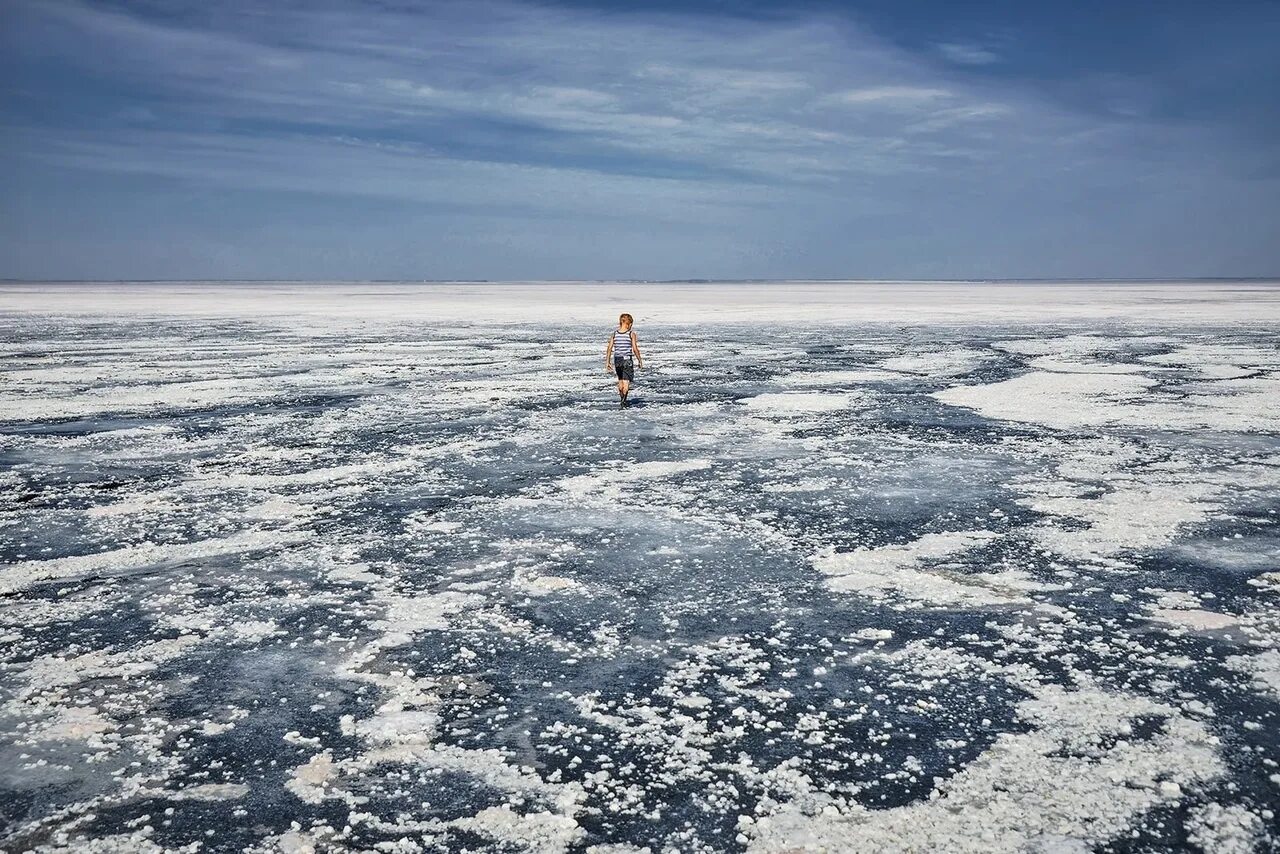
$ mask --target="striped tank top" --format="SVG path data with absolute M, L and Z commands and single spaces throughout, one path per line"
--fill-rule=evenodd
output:
M 616 330 L 613 334 L 613 357 L 616 359 L 629 359 L 633 357 L 631 334 L 630 330 L 624 333 L 620 330 Z

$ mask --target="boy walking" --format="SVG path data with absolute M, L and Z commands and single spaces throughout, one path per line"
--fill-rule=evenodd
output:
M 606 371 L 617 376 L 617 387 L 620 399 L 620 408 L 626 408 L 628 404 L 628 395 L 631 383 L 634 379 L 634 369 L 642 367 L 642 359 L 636 334 L 633 329 L 633 317 L 628 312 L 620 315 L 618 327 L 610 336 L 605 355 Z

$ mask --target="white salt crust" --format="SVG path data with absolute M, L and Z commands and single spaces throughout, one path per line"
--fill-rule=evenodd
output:
M 939 604 L 984 606 L 1022 600 L 1021 594 L 1001 591 L 971 578 L 947 574 L 942 570 L 921 568 L 921 564 L 950 557 L 987 544 L 998 538 L 998 534 L 986 530 L 929 534 L 909 543 L 837 553 L 830 549 L 818 553 L 811 559 L 815 569 L 827 576 L 826 586 L 837 592 L 855 592 L 870 599 L 883 599 L 892 596 Z
M 1179 386 L 1173 394 L 1161 394 L 1156 370 L 1149 376 L 1133 372 L 1133 365 L 1092 364 L 1073 370 L 1072 361 L 1081 354 L 1128 346 L 1129 342 L 1079 336 L 1035 341 L 1005 342 L 1005 348 L 1055 357 L 1050 370 L 1037 370 L 995 383 L 957 386 L 933 394 L 944 403 L 971 408 L 988 418 L 1038 424 L 1060 429 L 1113 427 L 1178 430 L 1280 431 L 1280 408 L 1274 404 L 1280 393 L 1280 376 L 1247 376 L 1222 380 L 1200 387 Z M 1270 365 L 1277 360 L 1264 354 L 1255 354 L 1255 361 Z
M 1161 621 L 1194 629 L 1207 630 L 1225 629 L 1239 624 L 1239 618 L 1232 615 L 1196 609 L 1154 608 L 1150 612 L 1152 618 Z
M 628 307 L 640 323 L 705 324 L 709 323 L 922 324 L 999 324 L 1092 321 L 1161 322 L 1171 324 L 1280 320 L 1280 298 L 1274 283 L 1123 283 L 1037 283 L 817 282 L 793 281 L 785 283 L 623 284 L 629 296 Z M 0 311 L 61 315 L 170 316 L 245 316 L 296 326 L 301 318 L 313 333 L 332 327 L 374 321 L 384 323 L 594 323 L 617 315 L 616 288 L 604 283 L 523 282 L 503 283 L 255 283 L 249 284 L 182 282 L 169 284 L 87 283 L 61 285 L 6 283 L 0 291 Z M 361 294 L 376 291 L 376 300 Z
M 706 459 L 690 459 L 681 461 L 654 461 L 636 462 L 621 461 L 603 466 L 592 473 L 564 478 L 558 482 L 559 489 L 572 498 L 581 499 L 589 497 L 622 500 L 627 490 L 644 485 L 645 481 L 709 469 L 713 463 Z
M 1269 572 L 1263 573 L 1249 580 L 1248 583 L 1255 588 L 1275 594 L 1280 594 L 1280 571 Z
M 388 597 L 384 599 L 385 615 L 382 621 L 374 624 L 385 632 L 382 645 L 389 647 L 402 645 L 411 641 L 415 634 L 428 630 L 444 631 L 451 626 L 451 616 L 477 606 L 484 601 L 479 595 L 444 590 L 444 592 L 406 597 Z
M 1280 700 L 1280 650 L 1270 649 L 1261 653 L 1250 655 L 1239 655 L 1227 657 L 1227 663 L 1229 667 L 1249 677 L 1255 690 Z
M 950 349 L 893 357 L 880 361 L 875 367 L 885 370 L 923 376 L 931 378 L 959 376 L 973 371 L 992 358 L 992 354 L 986 351 L 962 347 L 955 347 Z
M 16 592 L 37 583 L 78 578 L 92 574 L 116 574 L 147 567 L 227 554 L 238 554 L 258 550 L 283 548 L 307 541 L 312 535 L 306 532 L 294 531 L 248 531 L 226 537 L 195 542 L 165 545 L 148 543 L 80 556 L 24 561 L 5 568 L 0 573 L 0 593 Z
M 473 832 L 495 843 L 517 844 L 531 850 L 562 851 L 584 834 L 573 817 L 585 795 L 579 784 L 547 782 L 528 768 L 512 764 L 502 751 L 470 749 L 435 743 L 441 682 L 398 669 L 383 673 L 377 666 L 382 651 L 409 644 L 422 631 L 446 631 L 487 605 L 483 595 L 449 590 L 409 596 L 394 591 L 395 577 L 370 576 L 367 591 L 384 616 L 371 625 L 382 633 L 336 666 L 338 676 L 377 688 L 382 701 L 372 715 L 362 718 L 342 717 L 343 734 L 358 737 L 365 748 L 348 757 L 335 758 L 330 750 L 323 748 L 293 770 L 286 787 L 301 800 L 315 804 L 332 798 L 349 804 L 353 821 L 375 828 L 430 837 L 453 830 Z M 532 807 L 518 810 L 506 805 L 479 811 L 475 815 L 444 822 L 434 819 L 390 824 L 375 815 L 358 812 L 363 799 L 347 791 L 347 781 L 378 779 L 394 764 L 466 774 L 512 796 L 550 805 L 554 811 Z M 313 843 L 301 837 L 290 843 L 304 847 Z
M 1208 854 L 1250 854 L 1259 850 L 1267 820 L 1240 804 L 1223 805 L 1215 801 L 1191 808 L 1186 823 L 1187 839 L 1200 850 Z
M 519 591 L 531 596 L 542 596 L 569 591 L 579 591 L 583 589 L 583 585 L 572 579 L 549 575 L 525 575 L 518 572 L 513 581 L 513 586 Z
M 872 810 L 855 803 L 819 800 L 804 811 L 789 809 L 738 825 L 749 840 L 748 851 L 893 852 L 1012 852 L 1098 844 L 1122 834 L 1136 817 L 1158 805 L 1177 800 L 1172 788 L 1156 785 L 1161 780 L 1177 781 L 1179 789 L 1214 779 L 1225 770 L 1210 732 L 1200 723 L 1182 716 L 1176 709 L 1144 698 L 1114 694 L 1088 687 L 1073 691 L 1047 686 L 1018 707 L 1019 716 L 1035 728 L 1023 734 L 1002 733 L 982 756 L 939 784 L 927 800 L 888 810 Z M 1124 733 L 1130 721 L 1147 714 L 1165 717 L 1159 733 L 1149 740 L 1129 741 L 1121 738 L 1109 747 L 1106 740 Z
M 905 375 L 901 372 L 876 368 L 863 369 L 798 372 L 775 378 L 773 383 L 788 388 L 847 388 L 869 383 L 894 382 L 903 380 Z
M 1109 480 L 1105 495 L 1085 498 L 1053 493 L 1058 490 L 1069 493 L 1077 487 L 1071 482 L 1044 481 L 1031 488 L 1039 495 L 1018 502 L 1036 511 L 1087 523 L 1084 527 L 1069 529 L 1049 523 L 1034 525 L 1029 532 L 1041 546 L 1070 557 L 1086 560 L 1113 555 L 1121 552 L 1146 550 L 1172 543 L 1181 529 L 1207 520 L 1220 507 L 1216 500 L 1221 491 L 1216 485 L 1179 479 L 1169 483 L 1138 482 L 1127 478 Z
M 128 743 L 152 781 L 177 780 L 179 755 L 159 742 L 193 732 L 216 738 L 242 720 L 231 709 L 189 720 L 165 720 L 159 709 L 171 686 L 150 681 L 160 664 L 199 655 L 203 648 L 286 650 L 277 615 L 197 605 L 188 571 L 176 564 L 224 555 L 294 558 L 341 592 L 294 586 L 281 598 L 287 607 L 344 606 L 360 596 L 358 625 L 376 636 L 319 664 L 375 698 L 368 716 L 343 720 L 343 732 L 358 743 L 350 754 L 295 732 L 287 743 L 304 750 L 286 785 L 304 802 L 339 801 L 355 824 L 448 844 L 450 832 L 475 831 L 495 845 L 556 852 L 578 844 L 589 794 L 626 810 L 628 791 L 607 777 L 565 783 L 499 752 L 438 745 L 442 680 L 400 669 L 381 656 L 431 632 L 493 631 L 567 655 L 607 659 L 630 642 L 608 625 L 580 644 L 547 633 L 502 604 L 511 596 L 587 595 L 587 585 L 535 539 L 489 542 L 497 558 L 442 577 L 439 590 L 416 590 L 398 566 L 365 564 L 286 526 L 381 485 L 390 472 L 410 473 L 425 490 L 438 487 L 431 466 L 464 458 L 482 465 L 498 440 L 476 437 L 402 447 L 357 462 L 329 465 L 325 449 L 281 448 L 269 442 L 234 450 L 153 428 L 128 428 L 90 437 L 38 437 L 23 442 L 107 462 L 210 455 L 185 481 L 89 508 L 83 516 L 106 531 L 130 519 L 203 512 L 190 503 L 237 495 L 221 522 L 251 526 L 250 532 L 164 547 L 131 546 L 82 558 L 30 560 L 0 570 L 0 583 L 18 594 L 40 581 L 104 579 L 51 603 L 16 600 L 0 612 L 5 643 L 22 643 L 26 627 L 56 623 L 127 601 L 130 570 L 161 568 L 164 588 L 140 600 L 157 630 L 181 636 L 39 657 L 23 665 L 5 712 L 25 724 L 21 748 L 102 758 Z M 909 682 L 981 672 L 1033 695 L 1017 707 L 1031 733 L 1006 734 L 929 799 L 892 811 L 862 811 L 855 791 L 820 791 L 800 767 L 708 766 L 708 748 L 740 737 L 736 728 L 782 706 L 788 688 L 764 685 L 768 665 L 755 638 L 663 650 L 675 658 L 656 695 L 628 708 L 606 708 L 590 697 L 571 698 L 584 717 L 647 749 L 663 745 L 671 761 L 661 772 L 715 795 L 712 771 L 781 796 L 740 827 L 746 845 L 783 849 L 788 827 L 811 828 L 819 850 L 921 850 L 947 830 L 949 850 L 1085 850 L 1121 835 L 1153 805 L 1200 797 L 1200 785 L 1221 772 L 1221 755 L 1202 727 L 1224 725 L 1204 698 L 1174 699 L 1176 687 L 1158 673 L 1197 666 L 1068 607 L 1041 603 L 992 629 L 1003 652 L 1069 663 L 1075 634 L 1115 665 L 1121 682 L 1126 661 L 1157 672 L 1149 690 L 1169 703 L 1089 684 L 1068 668 L 1067 687 L 1044 686 L 1033 664 L 997 668 L 973 656 L 908 643 L 901 659 L 881 652 L 900 643 L 890 629 L 862 627 L 842 639 L 872 662 L 897 663 Z M 835 555 L 820 580 L 901 611 L 928 605 L 980 609 L 1027 602 L 1056 587 L 1013 567 L 975 571 L 971 550 L 1003 539 L 1052 552 L 1067 588 L 1094 583 L 1090 573 L 1133 570 L 1132 553 L 1196 554 L 1250 576 L 1254 588 L 1269 596 L 1279 589 L 1258 539 L 1223 541 L 1199 528 L 1231 517 L 1236 501 L 1263 499 L 1277 487 L 1276 457 L 1210 461 L 1145 433 L 1143 440 L 1047 435 L 1003 441 L 999 452 L 1022 456 L 1036 472 L 999 485 L 1047 519 L 987 532 L 988 519 L 961 520 L 969 545 L 928 539 Z M 36 369 L 0 386 L 0 412 L 10 392 L 65 418 L 131 406 L 141 411 L 233 401 L 241 391 L 262 403 L 309 391 L 354 391 L 416 361 L 424 381 L 406 396 L 369 397 L 346 409 L 308 417 L 250 413 L 225 422 L 236 437 L 277 431 L 334 443 L 369 423 L 395 424 L 406 399 L 440 414 L 491 407 L 504 381 L 451 375 L 470 358 L 468 342 L 374 343 L 277 364 L 211 359 L 185 366 L 160 362 L 183 340 L 155 338 L 107 371 L 89 366 Z M 818 503 L 884 471 L 820 440 L 788 435 L 810 410 L 700 403 L 635 411 L 686 436 L 691 460 L 603 464 L 596 471 L 473 507 L 475 513 L 537 512 L 586 529 L 652 503 L 642 522 L 670 536 L 651 554 L 688 559 L 684 532 L 692 527 L 824 562 L 821 541 L 794 541 L 768 519 L 741 520 L 679 505 L 687 492 L 730 488 L 735 460 L 769 459 L 776 475 L 765 493 L 809 492 Z M 1154 413 L 1175 424 L 1236 417 L 1212 398 L 1264 394 L 1275 369 L 1255 349 L 1178 344 L 1170 354 L 1131 357 L 1137 349 L 1172 345 L 1176 338 L 1024 338 L 1033 373 L 1192 381 L 1185 402 L 1164 401 L 1156 389 L 1136 400 L 1104 390 L 1092 404 L 1122 429 Z M 383 784 L 397 767 L 457 770 L 508 794 L 513 803 L 447 822 L 391 822 L 365 812 L 355 792 Z M 766 387 L 874 402 L 876 394 L 850 385 L 959 376 L 986 361 L 961 347 L 952 355 L 931 345 L 858 370 L 789 375 Z M 1265 609 L 1254 609 L 1219 628 L 1257 647 L 1230 659 L 1239 689 L 1277 696 L 1276 634 Z M 1206 850 L 1234 851 L 1263 837 L 1269 820 L 1242 804 L 1192 805 L 1187 836 Z M 1133 592 L 1136 613 L 1159 617 L 1142 631 L 1172 633 L 1231 616 L 1192 591 Z M 143 797 L 240 799 L 247 782 L 148 788 L 129 775 L 115 792 L 77 805 L 88 811 Z M 464 512 L 409 521 L 403 533 L 428 545 L 490 533 Z M 1150 320 L 1136 301 L 1092 305 L 1086 288 L 1073 309 L 1053 304 L 1038 318 L 1030 289 L 1018 297 L 1031 321 L 1075 309 L 1111 319 Z M 264 840 L 261 850 L 343 850 L 339 832 L 321 825 Z M 142 831 L 89 841 L 71 839 L 44 850 L 161 851 Z M 890 451 L 937 445 L 921 466 L 952 464 L 975 449 L 902 435 Z M 1209 299 L 1200 317 L 1238 314 L 1242 324 L 1266 322 L 1269 300 L 1248 309 Z M 124 735 L 110 702 L 126 698 L 154 731 Z M 787 678 L 829 681 L 849 659 L 842 652 Z M 1155 311 L 1162 322 L 1200 322 L 1173 302 L 1186 292 L 1168 289 Z M 276 312 L 254 321 L 292 323 L 286 289 L 259 303 Z M 303 293 L 300 310 L 315 310 L 316 329 L 338 330 L 365 321 L 345 315 L 325 319 Z M 1028 424 L 1050 427 L 1069 396 L 1030 409 Z M 841 715 L 801 714 L 797 724 L 817 740 Z M 1135 717 L 1161 717 L 1156 738 L 1129 743 Z M 97 698 L 78 689 L 94 679 L 121 681 L 117 697 Z M 595 388 L 583 374 L 546 382 L 557 394 Z M 565 415 L 531 414 L 529 431 L 556 431 Z M 1071 779 L 1060 804 L 1033 777 Z M 819 319 L 809 306 L 789 308 L 825 323 L 856 310 L 850 303 Z M 83 386 L 105 378 L 122 392 L 115 401 Z M 870 323 L 901 323 L 886 304 L 872 307 Z M 573 361 L 559 351 L 538 364 L 557 372 Z M 303 377 L 330 357 L 353 366 Z M 645 493 L 642 501 L 615 488 L 619 474 Z M 451 676 L 476 680 L 463 656 Z M 716 351 L 689 347 L 688 358 L 714 358 Z M 278 386 L 264 381 L 268 369 L 284 369 Z M 22 445 L 0 437 L 5 452 L 24 453 Z M 681 485 L 674 476 L 696 472 L 696 485 Z M 232 299 L 212 310 L 244 311 Z M 950 815 L 956 804 L 979 819 Z M 778 353 L 762 346 L 752 359 Z M 786 651 L 790 638 L 769 639 Z
M 849 394 L 788 392 L 763 394 L 744 399 L 742 403 L 754 413 L 771 416 L 785 416 L 797 414 L 822 413 L 846 410 L 854 405 L 857 397 Z
M 1051 337 L 1015 339 L 995 342 L 993 346 L 1001 350 L 1026 356 L 1060 356 L 1070 358 L 1089 356 L 1110 356 L 1125 350 L 1141 346 L 1158 346 L 1171 343 L 1171 339 L 1165 336 L 1133 336 L 1122 339 L 1090 334 L 1071 334 Z

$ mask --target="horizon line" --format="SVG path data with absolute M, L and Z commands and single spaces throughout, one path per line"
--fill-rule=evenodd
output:
M 1253 283 L 1280 283 L 1280 275 L 1268 276 L 1172 277 L 992 277 L 928 279 L 924 278 L 846 278 L 824 277 L 780 278 L 668 278 L 508 279 L 456 278 L 434 279 L 328 279 L 306 278 L 208 278 L 178 279 L 160 278 L 82 279 L 0 278 L 0 285 L 33 284 L 313 284 L 321 285 L 344 284 L 587 284 L 614 283 L 639 284 L 797 284 L 801 283 L 856 284 L 956 284 L 1091 283 L 1099 284 L 1160 283 L 1168 284 L 1226 282 Z

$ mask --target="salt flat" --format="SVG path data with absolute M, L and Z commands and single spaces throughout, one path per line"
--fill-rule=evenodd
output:
M 5 850 L 426 851 L 1253 851 L 1280 845 L 1280 287 L 1266 283 L 1004 283 L 22 284 L 0 284 L 0 847 Z M 632 311 L 647 357 L 633 409 L 617 411 L 601 353 L 614 316 Z
M 82 315 L 207 316 L 285 320 L 304 318 L 309 322 L 346 324 L 356 319 L 415 322 L 598 324 L 609 315 L 625 309 L 645 323 L 777 322 L 902 324 L 949 323 L 996 325 L 1020 322 L 1149 322 L 1196 324 L 1219 321 L 1274 323 L 1280 316 L 1280 282 L 1248 281 L 1219 282 L 994 282 L 832 282 L 824 281 L 679 283 L 630 282 L 378 283 L 323 282 L 42 283 L 0 282 L 0 311 Z

